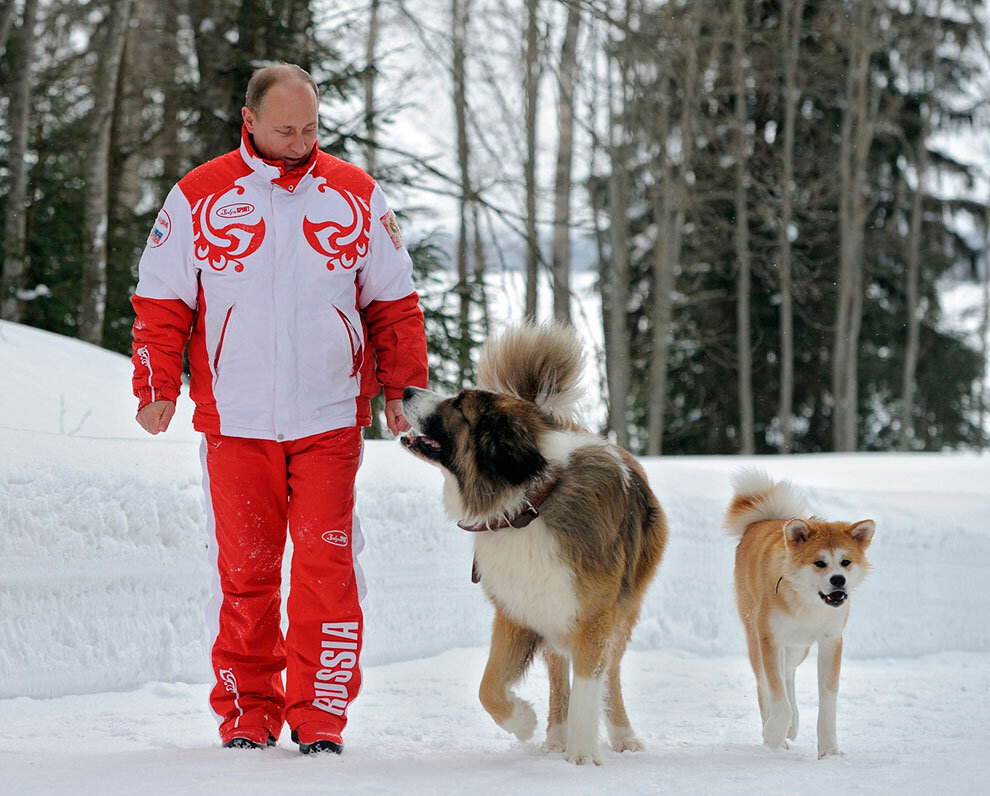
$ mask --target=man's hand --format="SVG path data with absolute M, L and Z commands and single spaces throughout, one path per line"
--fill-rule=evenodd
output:
M 172 401 L 160 400 L 148 404 L 137 413 L 136 420 L 147 432 L 153 435 L 163 432 L 167 429 L 175 411 L 175 405 Z
M 387 425 L 389 430 L 394 436 L 398 436 L 401 432 L 408 431 L 411 427 L 405 418 L 402 411 L 402 399 L 394 399 L 386 402 L 384 411 Z

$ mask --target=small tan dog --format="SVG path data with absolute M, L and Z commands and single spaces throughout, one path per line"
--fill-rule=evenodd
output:
M 828 522 L 808 515 L 803 501 L 788 481 L 776 483 L 760 470 L 744 469 L 733 477 L 735 492 L 723 522 L 729 534 L 739 538 L 735 564 L 735 584 L 739 613 L 745 628 L 750 659 L 757 681 L 764 741 L 772 750 L 787 746 L 785 738 L 795 739 L 798 731 L 798 710 L 795 700 L 794 673 L 814 642 L 818 644 L 818 677 L 819 688 L 818 757 L 841 754 L 836 737 L 836 706 L 842 649 L 842 633 L 849 615 L 849 597 L 871 568 L 864 554 L 876 530 L 872 519 L 854 523 Z

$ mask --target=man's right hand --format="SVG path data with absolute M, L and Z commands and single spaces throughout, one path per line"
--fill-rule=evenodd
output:
M 167 400 L 159 400 L 149 404 L 137 412 L 136 421 L 149 433 L 154 435 L 166 431 L 175 411 L 175 403 Z

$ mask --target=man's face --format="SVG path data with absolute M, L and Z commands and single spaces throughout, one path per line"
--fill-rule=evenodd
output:
M 317 140 L 318 120 L 317 100 L 313 90 L 307 83 L 294 80 L 276 82 L 268 89 L 257 115 L 246 107 L 242 108 L 242 116 L 249 132 L 253 137 L 255 148 L 262 157 L 268 160 L 283 162 L 287 170 L 294 168 L 305 161 Z

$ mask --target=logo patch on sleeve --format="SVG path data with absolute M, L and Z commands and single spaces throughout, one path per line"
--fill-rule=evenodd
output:
M 380 219 L 390 238 L 396 250 L 400 250 L 403 244 L 402 236 L 394 213 L 391 209 L 386 213 Z
M 148 239 L 148 246 L 151 248 L 156 248 L 162 245 L 167 239 L 171 230 L 171 221 L 169 216 L 165 209 L 161 209 L 156 219 Z

